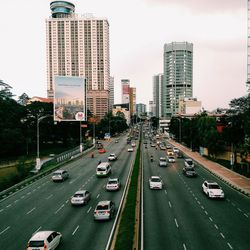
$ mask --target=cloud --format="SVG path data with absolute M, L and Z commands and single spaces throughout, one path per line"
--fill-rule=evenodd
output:
M 176 5 L 180 6 L 181 5 L 186 8 L 190 9 L 193 12 L 218 12 L 235 11 L 243 8 L 247 8 L 247 6 L 246 1 L 242 0 L 190 0 L 145 0 L 147 4 L 148 3 L 152 5 L 157 5 L 155 4 L 162 5 Z

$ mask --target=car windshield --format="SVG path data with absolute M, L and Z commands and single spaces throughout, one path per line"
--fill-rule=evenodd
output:
M 165 162 L 167 160 L 164 158 L 162 158 L 159 160 Z
M 29 243 L 29 247 L 44 247 L 44 241 L 40 240 L 41 241 L 30 241 Z
M 84 197 L 84 194 L 76 194 L 73 196 L 79 198 Z
M 162 181 L 158 178 L 152 178 L 151 181 L 154 182 L 160 182 Z
M 53 173 L 53 176 L 61 176 L 61 173 L 57 172 L 59 173 Z
M 209 184 L 209 189 L 220 189 L 219 185 L 215 184 Z
M 98 166 L 97 171 L 105 171 L 107 169 L 104 167 L 99 167 Z
M 117 184 L 117 180 L 111 180 L 107 183 L 110 184 Z
M 188 165 L 192 165 L 193 164 L 192 160 L 186 160 L 186 161 Z
M 96 209 L 97 210 L 108 210 L 109 208 L 109 206 L 107 205 L 98 205 Z
M 114 154 L 110 154 L 110 156 L 114 156 Z

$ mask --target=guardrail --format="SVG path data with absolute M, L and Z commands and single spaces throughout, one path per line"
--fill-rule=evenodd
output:
M 61 167 L 64 164 L 68 162 L 81 156 L 85 155 L 89 152 L 94 148 L 93 144 L 91 148 L 85 148 L 85 149 L 81 154 L 80 149 L 76 150 L 76 148 L 73 149 L 60 154 L 51 160 L 48 161 L 44 163 L 43 168 L 51 164 L 56 164 L 50 168 L 45 170 L 41 170 L 41 171 L 34 174 L 34 176 L 28 178 L 18 183 L 11 187 L 0 192 L 0 201 L 2 201 L 11 195 L 17 192 L 18 191 L 22 190 L 27 186 L 37 180 L 42 178 L 46 176 L 52 172 L 56 169 Z M 71 155 L 69 151 L 73 151 Z

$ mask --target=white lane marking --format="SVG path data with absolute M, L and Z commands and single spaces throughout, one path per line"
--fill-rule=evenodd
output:
M 32 192 L 28 192 L 27 195 L 30 195 L 31 193 Z
M 183 242 L 183 246 L 184 250 L 187 250 L 186 246 Z
M 31 210 L 26 213 L 27 215 L 34 211 L 36 208 L 35 207 L 31 209 Z
M 179 226 L 177 221 L 175 217 L 174 221 L 175 220 L 176 227 L 178 228 Z
M 201 204 L 200 201 L 198 201 L 196 202 L 200 205 Z
M 170 201 L 168 202 L 169 204 L 170 209 L 172 206 Z
M 236 206 L 235 203 L 232 202 L 232 205 L 235 206 Z
M 230 199 L 227 198 L 226 200 L 229 202 L 230 202 Z
M 218 226 L 215 224 L 214 223 L 214 227 L 218 230 Z
M 167 190 L 165 190 L 165 194 L 167 195 Z
M 4 211 L 4 209 L 1 209 L 0 212 Z
M 61 207 L 55 211 L 55 215 L 56 214 L 64 207 L 64 203 L 62 206 L 61 204 Z
M 53 195 L 52 193 L 51 195 L 50 195 L 45 199 L 50 199 Z
M 11 204 L 10 204 L 5 207 L 8 208 L 12 206 Z
M 18 199 L 13 202 L 16 203 L 20 200 Z
M 21 196 L 22 200 L 25 196 Z
M 227 246 L 228 245 L 230 249 L 234 249 L 233 248 L 229 242 L 227 242 Z
M 99 193 L 96 198 L 98 199 L 100 195 Z
M 237 207 L 238 211 L 242 212 L 242 211 L 239 207 L 238 209 Z
M 209 218 L 209 219 L 212 223 L 213 219 L 210 217 Z
M 10 227 L 9 225 L 8 227 L 4 229 L 4 230 L 0 232 L 0 235 L 7 231 Z
M 204 206 L 202 206 L 201 207 L 204 211 Z
M 79 227 L 79 225 L 78 225 L 72 234 L 73 236 L 75 234 Z
M 87 212 L 88 214 L 92 208 L 93 207 L 90 207 Z
M 245 212 L 244 215 L 245 216 L 248 218 L 248 216 Z
M 42 227 L 40 226 L 34 233 L 38 232 Z
M 207 216 L 208 214 L 208 212 L 206 211 L 204 211 Z
M 69 201 L 70 200 L 66 200 L 65 204 L 66 202 L 66 205 Z
M 220 234 L 223 239 L 225 239 L 225 237 L 221 232 Z

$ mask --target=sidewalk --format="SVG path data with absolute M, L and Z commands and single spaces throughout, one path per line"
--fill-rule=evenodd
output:
M 209 160 L 203 157 L 197 152 L 193 152 L 188 148 L 178 143 L 171 139 L 167 140 L 173 145 L 178 148 L 187 156 L 191 158 L 196 162 L 201 165 L 214 175 L 221 179 L 232 187 L 246 195 L 250 197 L 250 179 L 237 173 L 232 171 L 232 170 L 226 168 L 219 164 Z

